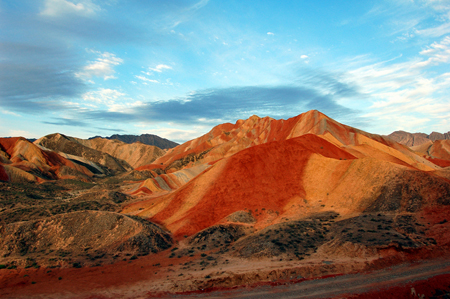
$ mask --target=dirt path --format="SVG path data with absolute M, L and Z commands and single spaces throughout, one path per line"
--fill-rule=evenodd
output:
M 359 294 L 382 288 L 387 288 L 416 281 L 424 280 L 438 275 L 450 273 L 450 259 L 438 260 L 410 264 L 406 264 L 364 274 L 353 274 L 321 279 L 309 280 L 299 283 L 276 286 L 263 286 L 250 289 L 238 289 L 226 291 L 209 292 L 201 294 L 175 295 L 165 298 L 256 298 L 268 298 L 272 299 L 283 298 L 331 298 L 346 294 Z

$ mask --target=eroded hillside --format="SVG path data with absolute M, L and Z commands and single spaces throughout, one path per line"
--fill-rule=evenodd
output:
M 64 267 L 82 267 L 114 263 L 125 273 L 132 268 L 134 277 L 145 286 L 145 291 L 193 291 L 214 287 L 226 287 L 292 277 L 313 277 L 382 268 L 403 261 L 449 256 L 450 169 L 444 163 L 450 163 L 446 142 L 436 142 L 424 153 L 389 139 L 338 123 L 318 111 L 310 111 L 287 120 L 256 117 L 217 126 L 208 133 L 160 154 L 159 158 L 153 159 L 157 150 L 135 146 L 131 149 L 118 141 L 82 140 L 56 134 L 37 141 L 42 152 L 48 146 L 70 160 L 101 169 L 101 174 L 92 175 L 82 186 L 75 187 L 62 180 L 23 187 L 26 195 L 19 195 L 10 183 L 3 183 L 2 187 L 8 199 L 2 202 L 3 231 L 9 236 L 2 243 L 5 267 L 28 267 L 27 258 L 40 267 L 55 267 L 64 273 Z M 2 165 L 8 165 L 12 155 L 5 147 Z M 121 274 L 109 268 L 113 276 L 115 284 Z M 71 253 L 69 258 L 58 256 L 64 250 Z M 61 232 L 59 238 L 52 235 L 56 228 Z M 53 195 L 52 187 L 61 195 L 57 198 Z M 124 262 L 140 264 L 128 268 Z M 107 281 L 100 285 L 112 287 Z

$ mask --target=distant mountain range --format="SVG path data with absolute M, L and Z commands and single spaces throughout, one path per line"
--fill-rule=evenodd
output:
M 134 135 L 123 135 L 115 134 L 108 137 L 95 136 L 88 139 L 103 138 L 111 140 L 114 139 L 130 144 L 136 142 L 140 142 L 147 145 L 151 145 L 156 146 L 162 149 L 167 149 L 175 147 L 180 144 L 164 138 L 158 137 L 160 136 L 150 134 Z
M 450 132 L 444 133 L 433 132 L 428 135 L 424 133 L 411 133 L 403 131 L 396 131 L 386 136 L 389 138 L 397 142 L 410 147 L 413 146 L 418 146 L 426 143 L 433 142 L 437 140 L 450 140 Z

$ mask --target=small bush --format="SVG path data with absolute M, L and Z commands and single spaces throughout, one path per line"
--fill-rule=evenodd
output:
M 76 268 L 81 268 L 82 266 L 79 262 L 75 262 L 74 264 L 73 262 L 73 267 Z

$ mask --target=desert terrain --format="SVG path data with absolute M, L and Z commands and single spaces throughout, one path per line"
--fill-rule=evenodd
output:
M 415 136 L 396 134 L 392 137 L 373 134 L 339 123 L 315 109 L 286 120 L 255 116 L 214 127 L 207 134 L 171 148 L 163 149 L 139 142 L 127 143 L 115 139 L 97 138 L 86 140 L 55 133 L 32 142 L 20 137 L 0 139 L 0 298 L 183 298 L 426 298 L 446 298 L 450 292 L 450 218 L 450 145 L 446 135 Z

